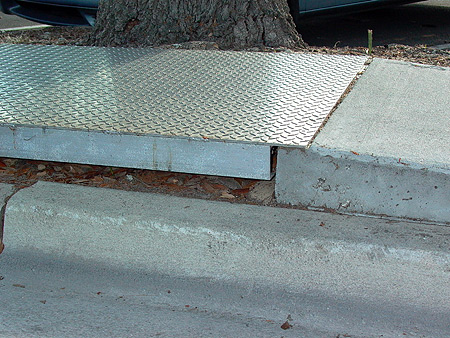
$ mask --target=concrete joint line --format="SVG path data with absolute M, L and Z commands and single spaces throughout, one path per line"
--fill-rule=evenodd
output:
M 0 184 L 0 200 L 2 204 L 1 203 L 0 214 L 0 254 L 3 252 L 4 248 L 3 238 L 5 217 L 7 205 L 8 202 L 15 193 L 21 189 L 17 188 L 14 188 L 13 186 Z

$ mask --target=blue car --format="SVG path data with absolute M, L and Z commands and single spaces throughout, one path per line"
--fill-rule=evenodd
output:
M 93 26 L 95 23 L 95 19 L 98 7 L 99 0 L 0 0 L 0 11 L 9 14 L 13 14 L 25 18 L 29 20 L 52 25 L 69 26 Z
M 54 25 L 85 26 L 91 26 L 95 24 L 95 18 L 98 8 L 99 0 L 0 0 L 0 11 L 9 14 L 14 14 L 33 21 Z M 378 6 L 400 4 L 422 1 L 425 0 L 288 0 L 292 15 L 297 22 L 302 16 L 315 15 L 320 15 L 337 11 L 342 12 L 346 10 L 359 10 L 371 8 Z

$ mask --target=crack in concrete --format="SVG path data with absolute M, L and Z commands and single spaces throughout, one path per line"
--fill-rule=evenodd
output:
M 3 251 L 5 246 L 3 241 L 4 231 L 4 224 L 7 204 L 12 197 L 20 190 L 22 189 L 18 188 L 14 188 L 11 194 L 10 194 L 5 197 L 0 210 L 0 255 Z

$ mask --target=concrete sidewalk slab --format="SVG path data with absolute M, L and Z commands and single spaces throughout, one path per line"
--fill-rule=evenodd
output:
M 448 285 L 450 278 L 449 227 L 332 214 L 300 210 L 266 207 L 181 198 L 171 196 L 129 192 L 44 182 L 40 182 L 33 186 L 19 191 L 8 201 L 5 218 L 5 236 L 6 252 L 33 252 L 37 255 L 57 257 L 61 261 L 73 260 L 108 266 L 115 269 L 128 269 L 185 278 L 204 279 L 242 285 L 251 285 L 292 292 L 323 294 L 333 298 L 348 298 L 361 303 L 420 309 L 432 314 L 450 314 Z
M 450 97 L 449 93 L 450 79 L 450 68 L 416 64 L 391 60 L 375 59 L 357 83 L 352 91 L 339 107 L 324 129 L 315 140 L 316 146 L 346 151 L 350 149 L 363 154 L 399 160 L 407 164 L 411 163 L 438 170 L 450 169 Z
M 0 32 L 18 30 L 37 29 L 45 27 L 50 27 L 49 25 L 45 25 L 25 19 L 15 15 L 7 15 L 0 11 Z
M 450 102 L 448 92 L 450 81 L 450 68 L 419 65 L 396 61 L 375 59 L 357 82 L 353 89 L 333 114 L 310 148 L 304 151 L 284 149 L 279 150 L 276 193 L 277 199 L 280 203 L 299 204 L 335 209 L 340 211 L 370 214 L 386 214 L 392 216 L 431 220 L 444 223 L 450 221 Z

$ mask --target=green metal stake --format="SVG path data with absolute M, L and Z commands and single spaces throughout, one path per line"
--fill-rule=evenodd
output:
M 373 31 L 372 30 L 368 30 L 368 55 L 371 55 L 372 54 L 373 40 L 373 33 L 372 35 Z

